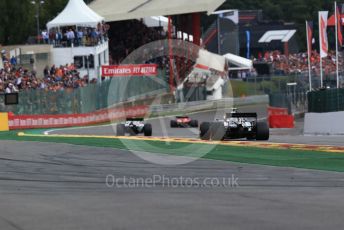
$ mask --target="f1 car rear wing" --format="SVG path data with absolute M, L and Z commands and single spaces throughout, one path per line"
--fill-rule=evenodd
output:
M 257 119 L 258 115 L 257 117 L 257 113 L 227 113 L 226 116 L 226 118 L 253 118 Z
M 126 118 L 126 121 L 144 121 L 144 118 Z
M 188 116 L 176 116 L 176 119 L 181 119 L 190 118 Z

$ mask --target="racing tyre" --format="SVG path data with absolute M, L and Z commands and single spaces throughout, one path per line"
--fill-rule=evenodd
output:
M 119 136 L 125 136 L 125 125 L 123 124 L 117 124 L 116 129 L 116 135 Z
M 176 120 L 171 120 L 170 123 L 170 127 L 172 128 L 176 128 L 178 125 Z
M 265 122 L 258 122 L 257 125 L 257 129 L 256 140 L 269 140 L 269 127 L 267 123 Z
M 145 124 L 143 129 L 144 135 L 145 136 L 152 136 L 152 128 L 151 124 L 147 123 L 148 124 Z
M 211 139 L 215 141 L 220 141 L 224 139 L 226 131 L 224 126 L 223 122 L 215 122 L 211 124 L 210 132 L 211 134 Z
M 203 122 L 202 124 L 201 122 L 200 129 L 200 138 L 203 140 L 210 140 L 210 124 L 212 123 L 207 122 Z
M 194 128 L 198 128 L 198 120 L 191 120 L 190 122 L 190 126 Z

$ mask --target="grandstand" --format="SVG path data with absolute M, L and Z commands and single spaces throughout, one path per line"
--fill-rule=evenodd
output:
M 109 32 L 110 42 L 110 56 L 112 64 L 119 64 L 134 50 L 150 42 L 163 39 L 178 39 L 188 41 L 197 45 L 201 45 L 201 35 L 200 12 L 204 12 L 211 13 L 223 3 L 223 0 L 203 1 L 198 1 L 197 5 L 190 2 L 180 1 L 153 1 L 137 2 L 117 1 L 115 7 L 106 0 L 99 0 L 91 3 L 90 6 L 93 10 L 103 16 L 110 26 Z M 170 53 L 164 57 L 156 58 L 152 60 L 148 57 L 148 62 L 157 62 L 161 70 L 167 75 L 171 92 L 178 84 L 178 82 L 182 82 L 191 71 L 195 63 L 192 56 L 192 51 L 185 50 L 182 55 L 177 55 Z M 146 19 L 154 15 L 162 15 L 168 16 L 167 29 L 160 21 L 157 27 L 150 27 L 145 24 Z M 143 19 L 137 21 L 138 17 Z

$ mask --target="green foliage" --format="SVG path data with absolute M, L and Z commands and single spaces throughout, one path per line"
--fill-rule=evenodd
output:
M 288 22 L 295 22 L 299 30 L 298 35 L 301 41 L 305 41 L 305 20 L 312 20 L 317 23 L 317 12 L 320 10 L 326 10 L 333 11 L 333 4 L 334 0 L 290 0 L 286 1 L 274 0 L 243 0 L 239 1 L 235 0 L 227 0 L 221 8 L 224 9 L 240 9 L 244 10 L 261 9 L 263 10 L 265 19 L 274 20 L 282 20 Z M 37 5 L 30 4 L 32 0 L 0 0 L 0 44 L 5 45 L 20 43 L 24 43 L 30 35 L 32 36 L 36 35 L 36 16 Z M 47 22 L 55 17 L 58 13 L 62 11 L 69 0 L 45 0 L 45 3 L 40 6 L 40 29 L 44 29 Z M 93 0 L 84 0 L 87 4 Z
M 240 97 L 253 95 L 272 94 L 286 92 L 287 89 L 286 84 L 292 82 L 297 82 L 297 76 L 272 76 L 270 77 L 258 77 L 255 82 L 253 78 L 248 81 L 236 80 L 231 80 L 228 86 L 227 92 L 226 96 L 231 97 Z
M 41 0 L 0 0 L 0 45 L 6 45 L 17 44 L 26 42 L 29 36 L 35 36 L 37 33 L 37 27 L 36 20 L 37 8 L 38 4 L 33 4 L 30 2 L 35 1 L 38 3 Z M 62 11 L 68 2 L 68 0 L 44 0 L 44 3 L 40 5 L 39 9 L 40 15 L 40 29 L 46 29 L 46 23 L 51 20 L 58 15 L 58 13 Z M 83 0 L 87 3 L 91 2 L 91 0 Z
M 31 17 L 32 13 L 29 1 L 11 0 L 2 0 L 0 3 L 0 44 L 14 44 L 22 41 L 23 38 L 26 37 L 30 30 L 34 17 Z
M 41 6 L 40 18 L 42 23 L 41 28 L 45 28 L 46 23 L 51 20 L 55 18 L 64 8 L 68 2 L 68 0 L 46 0 L 46 3 L 42 5 Z
M 230 96 L 237 97 L 241 97 L 245 96 L 258 95 L 263 94 L 263 92 L 260 88 L 260 84 L 258 81 L 257 83 L 251 82 L 246 82 L 239 80 L 231 80 L 229 85 L 228 83 L 228 90 L 226 91 L 230 92 L 226 96 L 232 97 Z

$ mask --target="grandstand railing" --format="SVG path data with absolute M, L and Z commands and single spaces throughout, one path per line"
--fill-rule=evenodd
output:
M 103 44 L 109 41 L 108 37 L 104 36 L 100 36 L 96 38 L 92 38 L 88 36 L 84 36 L 83 38 L 76 38 L 72 40 L 60 39 L 55 39 L 43 40 L 41 37 L 37 39 L 36 37 L 29 37 L 27 43 L 33 45 L 51 45 L 55 48 L 59 48 L 78 47 L 91 47 Z
M 49 40 L 49 44 L 53 45 L 54 48 L 59 48 L 78 47 L 91 47 L 103 44 L 109 41 L 107 37 L 92 38 L 88 37 L 84 37 L 84 38 L 77 39 L 77 38 L 72 41 L 64 40 L 59 40 L 61 41 L 55 40 Z

